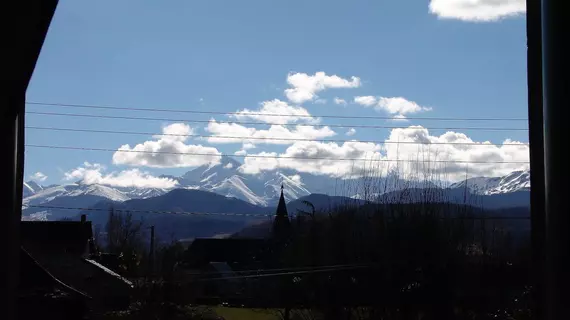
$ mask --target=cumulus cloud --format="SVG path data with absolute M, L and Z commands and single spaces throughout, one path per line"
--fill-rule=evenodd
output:
M 256 145 L 252 143 L 248 142 L 244 143 L 243 142 L 242 149 L 244 150 L 248 150 L 256 148 Z
M 401 114 L 397 114 L 393 117 L 392 121 L 404 122 L 408 122 L 409 120 L 406 118 L 407 117 Z
M 208 142 L 213 143 L 250 143 L 254 138 L 256 144 L 293 144 L 295 139 L 321 139 L 327 137 L 334 136 L 336 133 L 327 126 L 317 128 L 313 126 L 301 125 L 296 125 L 291 130 L 288 126 L 276 125 L 272 125 L 267 129 L 258 129 L 250 127 L 246 127 L 237 123 L 230 123 L 218 122 L 212 118 L 205 129 L 214 136 L 208 138 Z M 222 138 L 225 137 L 238 137 L 241 139 L 231 138 Z
M 343 106 L 347 105 L 347 101 L 344 99 L 337 97 L 334 98 L 334 103 L 338 105 L 343 105 Z
M 354 102 L 360 105 L 364 106 L 369 107 L 373 106 L 377 104 L 377 100 L 376 97 L 372 96 L 358 96 L 354 98 Z
M 182 123 L 174 123 L 163 128 L 163 135 L 159 135 L 152 137 L 156 140 L 150 140 L 136 145 L 131 148 L 128 144 L 120 146 L 113 156 L 113 163 L 134 166 L 143 166 L 160 168 L 179 167 L 194 167 L 209 163 L 218 163 L 221 157 L 221 153 L 216 148 L 199 145 L 186 144 L 188 137 L 193 131 L 191 127 Z
M 328 76 L 325 72 L 316 72 L 313 76 L 305 73 L 289 73 L 287 77 L 287 83 L 291 88 L 285 89 L 285 94 L 288 99 L 294 103 L 301 103 L 312 100 L 317 99 L 317 92 L 319 92 L 331 88 L 355 88 L 361 86 L 360 78 L 352 76 L 349 80 L 335 75 Z
M 240 169 L 243 173 L 250 174 L 281 168 L 316 174 L 344 177 L 362 174 L 362 169 L 369 173 L 385 174 L 389 170 L 398 170 L 405 177 L 423 177 L 427 174 L 434 174 L 430 178 L 451 181 L 464 179 L 466 175 L 470 176 L 500 176 L 516 170 L 528 170 L 529 148 L 525 143 L 505 139 L 504 145 L 494 145 L 488 141 L 476 142 L 463 133 L 447 132 L 441 135 L 431 135 L 427 129 L 420 126 L 412 126 L 392 130 L 386 144 L 377 144 L 368 142 L 348 141 L 343 144 L 301 141 L 294 143 L 283 152 L 262 152 L 245 155 L 244 164 Z
M 357 131 L 353 128 L 351 128 L 345 133 L 347 137 L 348 136 L 353 136 L 356 132 Z
M 504 141 L 502 145 L 494 145 L 488 141 L 476 142 L 463 133 L 449 131 L 441 135 L 431 135 L 427 129 L 420 126 L 411 126 L 407 128 L 393 129 L 385 145 L 385 158 L 391 160 L 403 160 L 398 164 L 405 173 L 419 172 L 427 172 L 436 173 L 446 180 L 459 180 L 464 178 L 466 174 L 470 176 L 501 176 L 516 170 L 525 170 L 529 168 L 528 163 L 503 163 L 507 162 L 529 162 L 529 147 L 524 143 L 508 139 Z M 487 163 L 467 163 L 469 162 L 489 162 Z M 415 160 L 410 163 L 406 160 Z M 421 144 L 409 144 L 412 142 Z
M 268 123 L 294 123 L 302 121 L 304 122 L 315 123 L 319 121 L 319 119 L 312 117 L 310 113 L 305 108 L 298 106 L 292 106 L 285 102 L 278 99 L 261 102 L 261 107 L 257 110 L 244 109 L 237 112 L 232 116 L 238 119 L 253 119 Z
M 37 171 L 39 172 L 37 172 L 30 176 L 30 179 L 35 181 L 38 182 L 44 182 L 48 177 L 47 175 L 43 174 L 44 173 Z
M 379 111 L 384 111 L 398 116 L 394 118 L 398 118 L 402 119 L 406 114 L 411 114 L 425 111 L 429 111 L 433 110 L 429 107 L 420 106 L 420 105 L 413 101 L 408 100 L 402 97 L 386 97 L 364 96 L 358 96 L 354 98 L 354 103 L 367 107 L 372 107 Z
M 295 142 L 282 153 L 272 152 L 262 152 L 255 154 L 251 154 L 245 157 L 244 162 L 240 169 L 243 173 L 250 174 L 256 174 L 262 171 L 273 170 L 279 168 L 293 169 L 299 172 L 304 172 L 316 174 L 335 176 L 343 176 L 354 173 L 367 164 L 373 159 L 381 159 L 380 149 L 382 149 L 381 145 L 354 141 L 349 141 L 340 145 L 336 143 L 326 143 L 310 141 Z M 367 159 L 359 161 L 348 161 L 345 159 Z
M 526 0 L 431 0 L 429 6 L 430 13 L 434 14 L 441 18 L 450 19 L 456 19 L 466 21 L 496 21 L 502 18 L 510 17 L 520 15 L 526 11 Z
M 80 179 L 84 184 L 99 184 L 120 187 L 154 188 L 164 188 L 168 189 L 176 186 L 178 182 L 175 180 L 168 178 L 157 177 L 147 172 L 142 171 L 138 169 L 133 169 L 116 172 L 105 173 L 106 168 L 101 164 L 85 162 L 83 165 L 64 173 L 64 180 L 76 180 Z

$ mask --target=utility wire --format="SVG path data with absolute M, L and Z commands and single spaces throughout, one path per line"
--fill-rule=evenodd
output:
M 125 150 L 119 149 L 97 148 L 84 147 L 64 146 L 26 144 L 25 147 L 40 148 L 59 149 L 91 151 L 114 152 L 141 153 L 146 154 L 159 154 L 184 155 L 218 157 L 233 157 L 250 158 L 273 159 L 286 159 L 309 160 L 351 161 L 385 162 L 414 162 L 437 163 L 450 163 L 481 164 L 528 164 L 528 161 L 474 161 L 452 160 L 404 160 L 392 159 L 342 158 L 316 157 L 279 156 L 261 155 L 236 155 L 208 153 L 178 152 L 152 151 L 140 150 Z
M 92 208 L 70 207 L 65 207 L 45 205 L 30 205 L 28 206 L 24 205 L 24 207 L 31 208 L 47 209 L 70 210 L 95 211 L 105 211 L 107 212 L 111 210 L 115 212 L 124 212 L 143 213 L 166 214 L 189 215 L 201 215 L 234 216 L 257 217 L 275 217 L 275 214 L 235 213 L 212 213 L 198 212 L 176 211 L 152 210 L 123 209 L 107 208 Z
M 164 214 L 194 215 L 230 216 L 266 217 L 275 217 L 275 214 L 257 214 L 235 213 L 212 213 L 180 211 L 143 210 L 131 209 L 100 208 L 92 208 L 70 207 L 43 205 L 24 205 L 24 207 L 29 208 L 50 209 L 71 210 L 94 211 L 99 211 L 108 212 L 112 210 L 115 212 L 147 213 Z M 530 216 L 517 216 L 513 217 L 509 216 L 464 216 L 462 217 L 441 217 L 440 220 L 526 220 L 530 219 Z M 390 203 L 378 203 L 378 205 L 384 205 Z
M 324 118 L 347 119 L 368 119 L 393 120 L 393 117 L 379 116 L 350 116 L 328 115 L 307 115 L 285 114 L 270 113 L 248 112 L 205 111 L 197 110 L 182 110 L 172 109 L 150 108 L 140 108 L 126 107 L 108 106 L 94 105 L 74 104 L 56 103 L 34 102 L 28 102 L 25 104 L 32 105 L 55 106 L 61 107 L 82 108 L 94 109 L 117 110 L 139 111 L 160 112 L 186 113 L 195 114 L 227 115 L 240 116 L 265 116 L 286 117 L 309 118 Z M 406 119 L 413 120 L 426 120 L 449 121 L 528 121 L 528 119 L 522 118 L 467 118 L 445 117 L 406 117 Z
M 227 274 L 238 274 L 259 273 L 259 274 L 276 272 L 289 271 L 294 271 L 317 270 L 325 269 L 329 270 L 333 269 L 359 266 L 363 265 L 347 264 L 342 265 L 324 265 L 296 267 L 280 268 L 259 269 L 239 270 L 224 271 L 224 270 L 217 271 L 203 272 L 195 272 L 185 273 L 185 275 L 204 275 Z
M 254 275 L 234 276 L 226 277 L 210 278 L 200 279 L 193 280 L 193 282 L 204 282 L 224 280 L 246 279 L 251 278 L 260 278 L 269 277 L 284 276 L 293 275 L 310 274 L 328 272 L 332 272 L 359 269 L 372 267 L 370 265 L 366 266 L 366 265 L 361 266 L 357 266 L 341 268 L 325 269 L 316 270 L 298 271 L 287 272 L 275 273 L 264 274 Z
M 299 126 L 304 127 L 318 127 L 341 128 L 358 128 L 381 129 L 404 129 L 408 130 L 416 128 L 398 126 L 359 125 L 326 124 L 302 124 L 280 123 L 254 122 L 232 121 L 203 120 L 189 119 L 135 117 L 129 116 L 118 116 L 98 115 L 86 114 L 64 113 L 44 112 L 26 111 L 26 114 L 44 115 L 53 116 L 81 117 L 90 118 L 114 119 L 131 120 L 156 121 L 178 122 L 195 123 L 209 123 L 213 122 L 230 124 L 251 125 Z M 434 130 L 463 130 L 486 131 L 528 131 L 527 128 L 480 127 L 422 127 L 423 129 Z
M 485 146 L 528 146 L 528 143 L 511 143 L 493 144 L 489 143 L 461 142 L 456 143 L 450 142 L 428 142 L 430 143 L 408 141 L 398 142 L 399 141 L 367 140 L 332 139 L 314 139 L 292 138 L 266 137 L 248 137 L 211 135 L 189 134 L 154 133 L 150 132 L 119 131 L 109 130 L 84 129 L 70 128 L 48 127 L 26 126 L 25 129 L 55 131 L 80 132 L 115 134 L 121 134 L 163 136 L 172 136 L 198 138 L 232 139 L 237 140 L 259 140 L 282 141 L 300 141 L 323 142 L 354 142 L 367 143 L 390 144 L 402 144 L 425 145 L 462 145 Z

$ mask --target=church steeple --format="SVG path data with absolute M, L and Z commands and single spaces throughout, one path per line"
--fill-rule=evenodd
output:
M 282 183 L 281 188 L 281 192 L 279 201 L 276 212 L 276 217 L 286 217 L 288 220 L 288 214 L 285 201 L 284 194 L 284 187 Z
M 290 222 L 285 201 L 284 194 L 284 187 L 282 183 L 281 188 L 281 192 L 279 202 L 277 208 L 273 225 L 273 232 L 275 237 L 282 238 L 288 235 L 290 227 Z

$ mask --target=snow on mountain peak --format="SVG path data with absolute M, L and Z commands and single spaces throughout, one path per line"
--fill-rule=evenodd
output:
M 256 205 L 267 206 L 268 204 L 264 198 L 257 195 L 244 183 L 245 178 L 238 175 L 234 175 L 229 178 L 227 178 L 220 182 L 212 186 L 209 190 L 217 193 L 225 195 L 228 197 L 233 197 L 244 200 Z
M 518 191 L 526 191 L 530 190 L 530 173 L 529 169 L 524 171 L 515 171 L 501 177 L 477 177 L 471 178 L 452 184 L 449 188 L 466 188 L 472 192 L 472 193 L 485 195 L 506 193 Z

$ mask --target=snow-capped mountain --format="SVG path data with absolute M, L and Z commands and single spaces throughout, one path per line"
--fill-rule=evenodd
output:
M 130 197 L 124 193 L 114 188 L 106 186 L 94 184 L 93 185 L 71 184 L 67 184 L 44 189 L 31 196 L 24 198 L 22 203 L 24 207 L 46 203 L 52 201 L 57 198 L 64 197 L 93 196 L 120 202 L 125 201 L 130 199 Z
M 43 190 L 45 188 L 32 180 L 28 181 L 23 183 L 23 198 L 25 198 L 33 195 Z
M 219 163 L 201 166 L 187 172 L 180 177 L 170 176 L 162 176 L 178 181 L 177 188 L 202 190 L 245 201 L 253 205 L 269 207 L 276 205 L 283 185 L 285 198 L 288 202 L 315 193 L 333 196 L 344 196 L 356 199 L 375 199 L 386 193 L 404 189 L 417 188 L 436 187 L 433 183 L 421 181 L 407 181 L 391 175 L 381 178 L 344 180 L 323 175 L 300 173 L 290 169 L 267 171 L 255 175 L 245 174 L 240 170 L 241 163 L 230 157 L 224 156 Z M 60 206 L 88 206 L 99 200 L 110 200 L 114 202 L 122 202 L 133 199 L 144 199 L 157 197 L 171 191 L 167 189 L 153 188 L 115 187 L 96 184 L 88 185 L 79 181 L 73 184 L 51 186 L 46 187 L 30 181 L 24 184 L 24 193 L 23 208 L 41 204 L 52 204 L 56 203 Z M 528 191 L 530 187 L 530 171 L 516 171 L 502 177 L 476 177 L 452 184 L 450 188 L 468 188 L 471 193 L 483 195 L 503 194 L 518 191 Z M 38 210 L 26 210 L 25 212 L 35 212 Z
M 181 187 L 186 188 L 196 187 L 201 190 L 213 192 L 230 197 L 234 197 L 248 202 L 252 204 L 264 206 L 271 206 L 276 204 L 279 198 L 281 187 L 283 184 L 285 196 L 288 201 L 293 200 L 311 193 L 304 183 L 302 176 L 292 172 L 272 171 L 254 175 L 243 174 L 239 169 L 241 163 L 230 157 L 224 156 L 218 164 L 202 166 L 188 172 L 176 180 L 179 182 Z
M 254 193 L 247 185 L 247 178 L 237 175 L 233 175 L 232 177 L 226 178 L 220 182 L 209 186 L 202 189 L 205 189 L 215 193 L 224 195 L 228 197 L 233 197 L 244 200 L 252 204 L 264 206 L 268 206 L 268 201 L 263 197 L 261 197 Z
M 463 181 L 452 184 L 449 188 L 466 188 L 473 193 L 478 194 L 487 195 L 507 193 L 518 191 L 530 191 L 530 170 L 525 171 L 515 171 L 501 177 L 476 177 L 467 179 Z
M 266 199 L 271 199 L 271 202 L 276 203 L 279 198 L 281 190 L 281 186 L 283 186 L 284 196 L 286 201 L 290 201 L 295 200 L 301 197 L 311 194 L 311 193 L 305 186 L 300 175 L 287 175 L 281 172 L 274 172 L 273 177 L 268 180 L 264 183 L 264 195 Z

